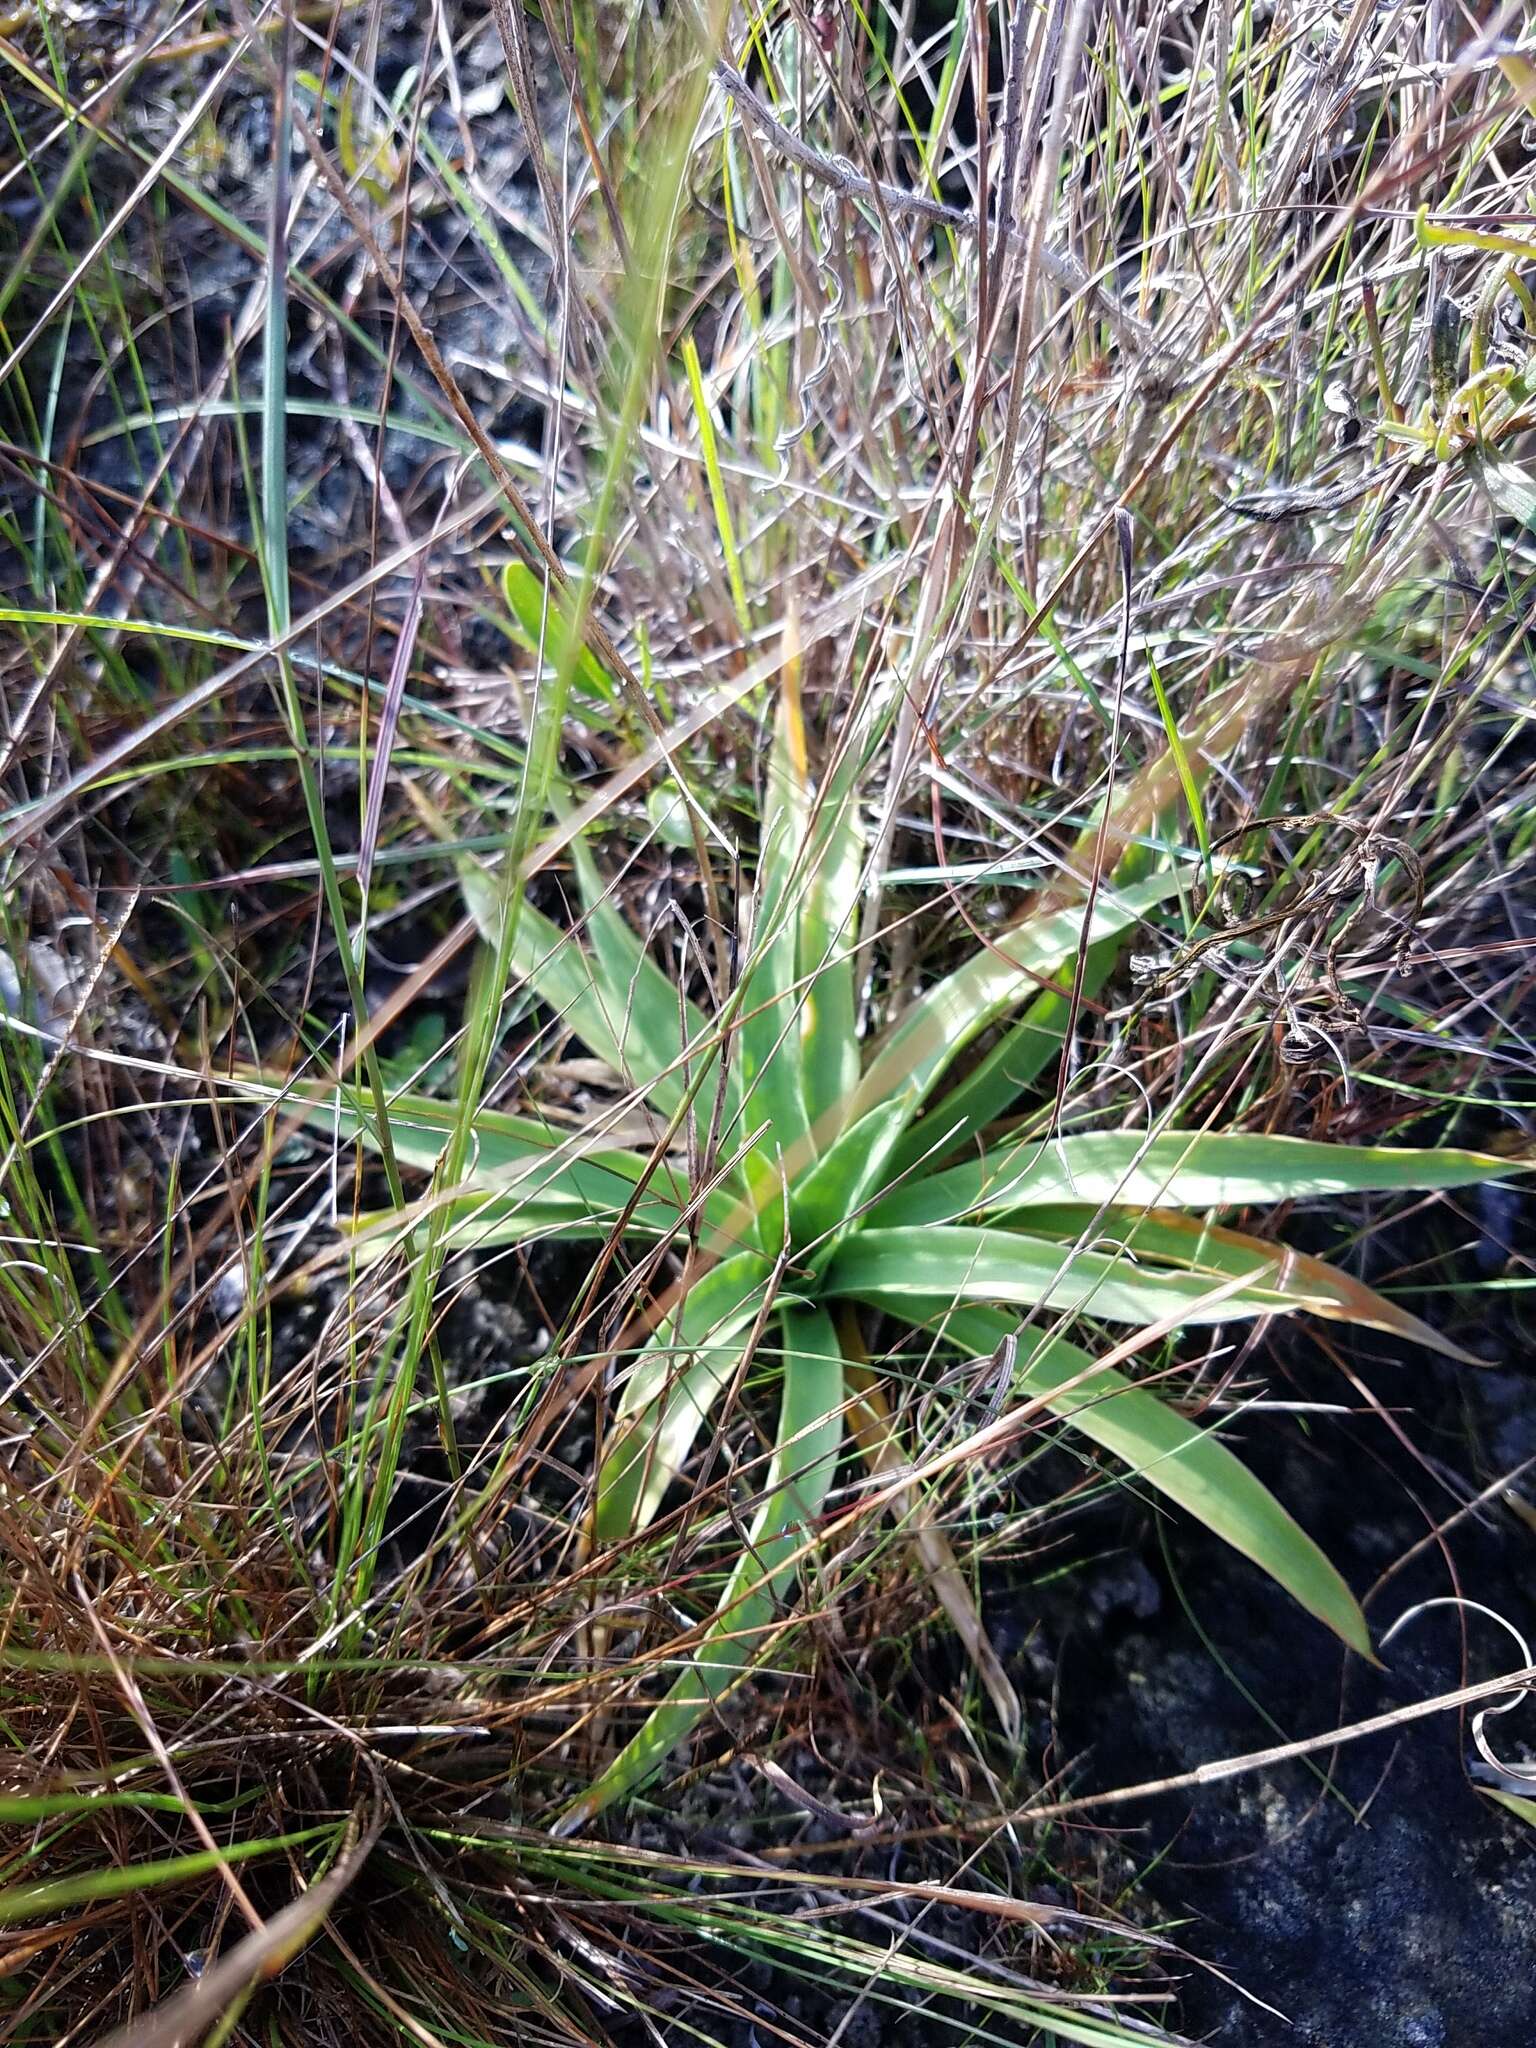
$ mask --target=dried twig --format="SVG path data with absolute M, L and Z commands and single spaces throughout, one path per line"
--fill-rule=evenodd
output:
M 750 117 L 770 147 L 809 176 L 834 189 L 844 200 L 882 205 L 890 214 L 918 218 L 972 237 L 980 231 L 976 213 L 886 181 L 867 178 L 846 158 L 817 151 L 781 122 L 742 74 L 722 58 L 715 60 L 715 79 Z M 1144 322 L 1129 312 L 1109 286 L 1091 276 L 1074 257 L 1045 242 L 1039 252 L 1040 265 L 1051 280 L 1072 293 L 1086 296 L 1103 312 L 1123 347 L 1139 357 L 1162 356 L 1168 353 Z M 1022 240 L 1021 230 L 1010 225 L 1003 230 L 1009 241 Z

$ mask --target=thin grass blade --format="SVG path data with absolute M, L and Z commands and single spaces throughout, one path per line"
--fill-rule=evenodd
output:
M 892 1511 L 906 1534 L 933 1591 L 993 1705 L 1007 1741 L 1017 1742 L 1022 1724 L 1022 1707 L 982 1620 L 970 1582 L 966 1578 L 950 1540 L 919 1488 L 899 1486 L 891 1498 Z M 849 1361 L 848 1382 L 855 1399 L 850 1410 L 850 1428 L 871 1473 L 888 1482 L 911 1464 L 901 1445 L 879 1375 L 866 1364 Z
M 356 1824 L 332 1868 L 267 1920 L 263 1928 L 246 1936 L 202 1973 L 143 2018 L 116 2029 L 98 2043 L 98 2048 L 182 2048 L 201 2037 L 245 1991 L 279 1974 L 320 1930 L 329 1914 L 350 1887 L 372 1851 L 382 1827 L 382 1812 L 376 1812 L 366 1829 Z

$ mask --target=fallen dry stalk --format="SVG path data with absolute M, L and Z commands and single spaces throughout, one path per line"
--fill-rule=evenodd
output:
M 1035 1822 L 1072 1816 L 1084 1811 L 1218 1782 L 1393 1729 L 1429 1716 L 1483 1701 L 1502 1692 L 1522 1690 L 1536 1684 L 1536 1665 L 1527 1667 L 1384 1712 L 1344 1726 L 1244 1755 L 1212 1761 L 1182 1774 L 1045 1805 L 1022 1806 L 1011 1818 Z

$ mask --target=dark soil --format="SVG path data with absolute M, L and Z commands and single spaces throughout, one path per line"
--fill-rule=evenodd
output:
M 1146 1872 L 1144 1895 L 1162 1908 L 1187 1950 L 1278 2010 L 1253 2003 L 1209 1969 L 1185 1979 L 1181 2015 L 1190 2033 L 1219 2042 L 1321 2048 L 1511 2048 L 1532 2038 L 1529 1959 L 1536 1939 L 1536 1845 L 1527 1826 L 1475 1788 L 1469 1726 L 1447 1712 L 1301 1760 L 1213 1785 L 1102 1809 L 1096 1817 L 1126 1829 Z M 1082 1792 L 1145 1782 L 1353 1722 L 1519 1666 L 1518 1649 L 1495 1623 L 1445 1607 L 1420 1616 L 1388 1645 L 1380 1672 L 1349 1657 L 1260 1573 L 1216 1542 L 1182 1524 L 1146 1538 L 1078 1579 L 1073 1612 L 1046 1626 L 1044 1660 L 1057 1687 L 1057 1736 L 1065 1751 L 1087 1750 L 1074 1784 Z M 1320 1419 L 1305 1428 L 1246 1427 L 1243 1452 L 1320 1540 L 1361 1595 L 1469 1496 L 1536 1453 L 1536 1409 L 1525 1355 L 1501 1344 L 1502 1363 L 1482 1372 L 1419 1355 L 1358 1371 L 1383 1402 L 1413 1398 L 1412 1453 L 1379 1415 Z M 1381 1587 L 1367 1609 L 1377 1638 L 1414 1603 L 1459 1591 L 1531 1631 L 1532 1530 L 1503 1505 L 1462 1517 Z M 1507 1761 L 1530 1755 L 1528 1712 L 1489 1721 L 1488 1736 Z M 1289 1392 L 1317 1400 L 1352 1399 L 1340 1376 L 1315 1367 L 1295 1370 Z

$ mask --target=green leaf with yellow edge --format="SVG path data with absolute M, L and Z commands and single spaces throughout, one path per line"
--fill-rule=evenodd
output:
M 666 1696 L 627 1745 L 561 1821 L 559 1831 L 566 1834 L 650 1778 L 717 1699 L 758 1656 L 781 1626 L 780 1611 L 796 1573 L 796 1556 L 809 1540 L 830 1488 L 843 1435 L 844 1363 L 830 1319 L 817 1307 L 795 1307 L 781 1313 L 783 1356 L 778 1426 L 760 1504 L 710 1624 Z
M 976 1159 L 911 1181 L 882 1199 L 870 1217 L 875 1225 L 904 1225 L 1024 1212 L 1038 1203 L 1063 1202 L 1141 1204 L 1171 1208 L 1218 1209 L 1345 1194 L 1448 1189 L 1530 1170 L 1524 1162 L 1469 1151 L 1352 1146 L 1264 1134 L 1168 1130 L 1151 1137 L 1139 1131 L 1089 1133 L 1051 1140 L 1036 1138 L 993 1149 Z
M 620 1543 L 652 1521 L 664 1494 L 688 1456 L 699 1429 L 741 1362 L 740 1339 L 759 1313 L 772 1266 L 763 1255 L 746 1250 L 721 1261 L 693 1284 L 672 1316 L 641 1351 L 624 1383 L 612 1431 L 599 1468 L 595 1531 L 600 1543 Z
M 1325 1318 L 1374 1328 L 1475 1366 L 1481 1361 L 1370 1287 L 1324 1261 L 1276 1243 L 1172 1211 L 1067 1204 L 1032 1207 L 1025 1213 L 1029 1232 L 1070 1248 L 1091 1230 L 1099 1247 L 1108 1244 L 1138 1261 L 1149 1283 L 1167 1277 L 1213 1289 L 1239 1278 L 1245 1283 L 1231 1301 L 1261 1303 L 1267 1293 L 1281 1312 L 1304 1309 Z M 1199 1320 L 1224 1320 L 1219 1310 Z
M 1211 1324 L 1308 1308 L 1341 1315 L 1341 1298 L 1352 1285 L 1314 1261 L 1301 1261 L 1280 1247 L 1249 1240 L 1241 1257 L 1212 1245 L 1209 1264 L 1199 1265 L 1200 1227 L 1195 1225 L 1183 1267 L 1143 1262 L 1125 1247 L 1132 1219 L 1113 1218 L 1103 1224 L 1098 1242 L 1086 1249 L 1041 1233 L 958 1225 L 859 1230 L 840 1243 L 826 1262 L 821 1289 L 902 1316 L 913 1302 L 945 1301 L 1038 1306 L 1132 1324 L 1152 1324 L 1175 1316 L 1180 1324 Z M 1390 1317 L 1390 1307 L 1362 1288 L 1361 1310 L 1378 1308 Z M 1229 1284 L 1235 1267 L 1245 1278 L 1235 1290 Z

